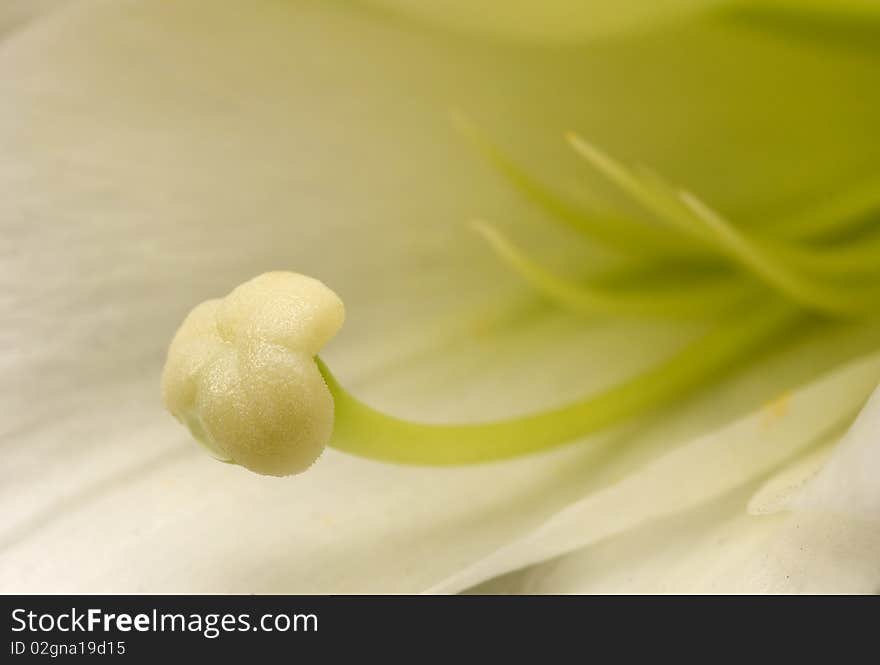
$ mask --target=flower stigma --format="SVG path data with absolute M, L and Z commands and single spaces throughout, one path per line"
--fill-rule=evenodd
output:
M 261 474 L 281 476 L 303 472 L 321 455 L 333 431 L 334 401 L 314 361 L 315 354 L 338 332 L 344 321 L 344 304 L 334 292 L 314 278 L 288 272 L 271 272 L 259 276 L 237 287 L 224 298 L 208 300 L 195 307 L 181 325 L 170 345 L 162 377 L 162 395 L 167 408 L 216 459 L 233 462 Z

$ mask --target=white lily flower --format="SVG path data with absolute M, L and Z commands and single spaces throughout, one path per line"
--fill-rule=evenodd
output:
M 880 379 L 880 333 L 869 293 L 848 283 L 850 267 L 871 273 L 871 242 L 847 254 L 825 253 L 827 225 L 870 213 L 875 202 L 876 54 L 764 26 L 761 11 L 677 0 L 620 11 L 597 1 L 573 19 L 566 2 L 523 3 L 487 23 L 463 1 L 433 5 L 377 0 L 372 9 L 320 2 L 160 2 L 125 0 L 59 3 L 57 10 L 8 21 L 0 48 L 0 217 L 3 230 L 3 466 L 0 589 L 9 592 L 227 592 L 288 593 L 510 591 L 874 591 L 880 583 L 877 470 L 877 397 L 848 429 Z M 301 475 L 278 480 L 212 461 L 162 406 L 158 387 L 169 341 L 189 310 L 259 274 L 278 270 L 309 274 L 332 288 L 345 304 L 345 326 L 320 353 L 339 385 L 385 414 L 429 424 L 497 421 L 558 408 L 633 382 L 606 423 L 571 415 L 574 442 L 501 461 L 438 467 L 385 463 L 329 449 Z M 614 268 L 618 255 L 587 240 L 563 208 L 519 164 L 561 193 L 625 211 L 598 235 L 656 257 L 701 255 L 707 245 L 736 277 L 729 292 L 705 283 L 702 297 L 641 291 L 624 306 L 565 277 L 580 268 Z M 727 297 L 755 308 L 711 338 L 702 307 L 725 305 Z M 585 139 L 699 194 L 683 194 L 648 172 L 614 163 Z M 640 205 L 670 225 L 615 226 L 639 214 Z M 766 219 L 778 245 L 751 242 Z M 450 119 L 454 108 L 476 119 L 461 132 Z M 774 16 L 790 16 L 791 3 L 777 2 Z

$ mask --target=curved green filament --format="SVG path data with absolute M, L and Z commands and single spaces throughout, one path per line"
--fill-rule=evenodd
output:
M 787 263 L 805 272 L 819 276 L 840 279 L 857 278 L 880 273 L 880 233 L 875 232 L 866 237 L 861 237 L 843 245 L 830 247 L 820 250 L 813 247 L 807 247 L 789 244 L 766 242 L 766 247 Z
M 761 245 L 780 261 L 795 269 L 821 277 L 841 278 L 856 275 L 872 275 L 880 272 L 880 234 L 876 231 L 845 243 L 819 250 L 790 242 L 810 236 L 810 228 L 801 228 L 799 234 L 781 241 L 762 233 Z M 645 169 L 638 169 L 639 176 L 631 175 L 621 165 L 614 165 L 618 178 L 627 177 L 634 181 L 626 190 L 638 199 L 642 205 L 674 222 L 684 231 L 700 237 L 707 245 L 706 249 L 720 251 L 721 255 L 730 254 L 718 234 L 707 228 L 701 212 L 696 210 L 687 202 L 682 206 L 682 193 L 655 173 Z M 597 167 L 608 168 L 605 163 L 613 163 L 608 156 L 603 156 L 604 161 L 597 161 Z M 595 149 L 579 141 L 580 150 Z M 841 223 L 836 230 L 839 234 L 846 225 Z M 880 205 L 875 195 L 874 206 Z M 692 218 L 696 211 L 697 219 Z
M 862 313 L 874 307 L 880 297 L 880 289 L 838 287 L 813 279 L 790 266 L 789 261 L 815 268 L 827 267 L 835 261 L 843 262 L 839 254 L 837 260 L 828 254 L 823 257 L 805 250 L 783 249 L 777 254 L 746 236 L 689 192 L 677 191 L 657 176 L 646 171 L 637 175 L 574 134 L 569 134 L 569 141 L 575 151 L 646 208 L 671 223 L 683 233 L 701 239 L 706 246 L 733 261 L 779 293 L 805 308 L 832 315 L 850 315 Z M 870 250 L 862 250 L 869 259 L 873 258 Z
M 463 116 L 456 114 L 455 121 L 460 132 L 471 141 L 489 163 L 525 198 L 565 225 L 612 249 L 626 254 L 654 256 L 681 250 L 681 240 L 667 234 L 664 229 L 606 213 L 592 213 L 569 201 L 540 182 L 521 167 Z
M 574 133 L 567 133 L 566 139 L 575 152 L 623 191 L 644 207 L 646 211 L 653 213 L 661 220 L 672 225 L 668 228 L 679 231 L 677 236 L 669 235 L 676 240 L 678 252 L 682 251 L 682 241 L 695 240 L 702 240 L 700 231 L 675 197 L 669 194 L 668 189 L 658 177 L 646 172 L 638 175 Z
M 570 133 L 567 138 L 574 151 L 646 209 L 661 219 L 673 224 L 681 233 L 701 241 L 704 250 L 730 256 L 730 250 L 717 233 L 707 227 L 698 211 L 696 220 L 691 205 L 682 205 L 681 193 L 656 174 L 645 169 L 630 170 L 575 134 Z M 801 270 L 821 276 L 839 277 L 843 274 L 863 273 L 872 274 L 880 271 L 880 234 L 873 233 L 870 242 L 858 241 L 845 245 L 820 251 L 773 241 L 773 252 L 781 260 Z M 880 197 L 875 187 L 866 192 L 860 190 L 850 198 L 835 202 L 813 219 L 802 217 L 803 223 L 788 240 L 808 237 L 820 231 L 830 231 L 830 214 L 837 213 L 844 219 L 858 219 L 857 213 L 880 209 Z M 694 253 L 692 247 L 682 247 L 679 252 L 689 257 Z M 842 230 L 840 224 L 836 230 Z
M 808 207 L 796 213 L 768 219 L 763 225 L 762 231 L 784 239 L 802 239 L 841 235 L 864 226 L 868 221 L 880 219 L 880 177 L 874 176 L 831 196 L 828 200 L 814 202 Z
M 496 229 L 485 222 L 473 222 L 475 228 L 486 240 L 498 256 L 504 261 L 534 289 L 552 301 L 569 310 L 588 315 L 614 315 L 668 318 L 701 318 L 728 311 L 755 294 L 755 290 L 743 281 L 727 278 L 704 279 L 686 288 L 677 285 L 663 289 L 640 290 L 613 288 L 596 284 L 579 283 L 550 271 L 534 261 Z
M 656 217 L 670 225 L 664 228 L 634 221 L 627 218 L 588 213 L 551 191 L 518 165 L 465 118 L 458 116 L 456 120 L 460 129 L 476 146 L 493 166 L 521 193 L 555 218 L 609 247 L 631 255 L 652 256 L 676 256 L 687 259 L 707 253 L 730 257 L 730 249 L 720 245 L 717 233 L 706 233 L 704 221 L 693 219 L 693 211 L 682 204 L 678 190 L 650 171 L 629 169 L 574 133 L 567 134 L 566 139 L 575 152 Z M 880 186 L 872 180 L 817 208 L 766 224 L 760 235 L 766 236 L 768 230 L 782 240 L 801 240 L 834 232 L 838 234 L 857 227 L 865 215 L 880 212 Z M 801 271 L 821 277 L 839 278 L 843 275 L 880 273 L 880 244 L 857 242 L 820 251 L 773 241 L 768 237 L 766 244 L 778 259 Z M 862 309 L 861 304 L 855 307 L 846 304 L 836 308 L 813 302 L 803 301 L 810 308 L 826 311 Z M 783 292 L 792 295 L 792 291 L 789 284 Z
M 342 387 L 319 357 L 316 361 L 335 400 L 335 426 L 329 445 L 343 452 L 387 462 L 426 465 L 455 465 L 486 462 L 526 455 L 558 446 L 672 403 L 739 364 L 745 358 L 765 348 L 781 335 L 804 323 L 804 315 L 788 307 L 769 304 L 711 331 L 656 367 L 602 393 L 562 407 L 500 421 L 471 424 L 425 424 L 403 420 L 380 412 L 359 401 Z
M 855 289 L 851 287 L 836 287 L 812 280 L 791 270 L 782 260 L 760 245 L 750 240 L 719 214 L 689 192 L 681 192 L 681 199 L 695 214 L 695 218 L 701 222 L 706 231 L 712 234 L 720 247 L 731 258 L 780 293 L 806 308 L 833 315 L 850 315 L 864 313 L 874 308 L 880 300 L 880 292 L 877 288 L 869 289 Z

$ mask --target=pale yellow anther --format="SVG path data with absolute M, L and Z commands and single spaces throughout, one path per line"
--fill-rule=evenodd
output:
M 319 281 L 300 274 L 271 271 L 242 284 L 223 299 L 208 300 L 195 307 L 181 325 L 170 346 L 162 378 L 163 399 L 169 411 L 189 428 L 191 432 L 216 458 L 235 463 L 261 474 L 284 476 L 307 470 L 322 452 L 332 434 L 335 403 L 313 359 L 323 345 L 337 333 L 344 321 L 344 305 L 335 293 Z

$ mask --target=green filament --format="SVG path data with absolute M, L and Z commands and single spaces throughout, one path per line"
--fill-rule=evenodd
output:
M 657 256 L 682 250 L 681 239 L 667 233 L 665 229 L 607 213 L 589 212 L 553 191 L 531 175 L 484 135 L 463 116 L 455 115 L 456 124 L 461 132 L 518 192 L 556 220 L 609 248 L 628 255 L 645 256 Z
M 700 240 L 708 250 L 725 257 L 794 303 L 807 309 L 834 316 L 849 316 L 866 313 L 880 300 L 880 289 L 873 287 L 836 286 L 813 278 L 788 262 L 794 262 L 814 271 L 836 267 L 848 269 L 847 261 L 856 258 L 867 260 L 869 268 L 875 268 L 880 258 L 867 246 L 834 254 L 780 247 L 775 251 L 748 237 L 691 193 L 675 189 L 655 174 L 645 171 L 637 174 L 624 167 L 576 135 L 570 134 L 568 139 L 575 151 L 648 210 L 669 223 L 681 233 Z
M 586 315 L 668 318 L 704 318 L 730 311 L 756 295 L 755 290 L 750 284 L 727 276 L 700 280 L 697 284 L 684 288 L 678 283 L 663 289 L 613 288 L 597 283 L 579 283 L 555 273 L 533 260 L 496 229 L 485 222 L 474 222 L 474 228 L 486 239 L 497 255 L 528 283 L 531 287 L 562 307 Z
M 825 197 L 821 200 L 814 202 L 806 209 L 765 220 L 763 227 L 764 231 L 782 239 L 790 240 L 799 239 L 836 237 L 863 227 L 880 219 L 880 177 L 874 176 Z
M 875 232 L 868 235 L 861 235 L 846 244 L 834 245 L 820 250 L 813 247 L 762 240 L 765 246 L 787 263 L 807 273 L 820 277 L 827 277 L 839 280 L 850 280 L 880 275 L 880 232 Z
M 684 192 L 681 199 L 695 212 L 695 218 L 703 223 L 703 228 L 715 238 L 719 247 L 734 260 L 779 292 L 805 308 L 832 315 L 851 315 L 868 313 L 880 300 L 880 289 L 872 288 L 837 287 L 811 279 L 796 272 L 768 250 L 751 241 L 716 212 L 711 209 L 690 193 Z
M 575 152 L 646 209 L 657 216 L 659 220 L 667 223 L 669 230 L 677 231 L 678 235 L 669 234 L 676 240 L 680 249 L 682 241 L 695 240 L 701 242 L 706 241 L 701 236 L 700 230 L 683 208 L 675 196 L 671 196 L 666 186 L 656 175 L 646 171 L 638 175 L 625 167 L 591 144 L 570 132 L 566 138 Z

